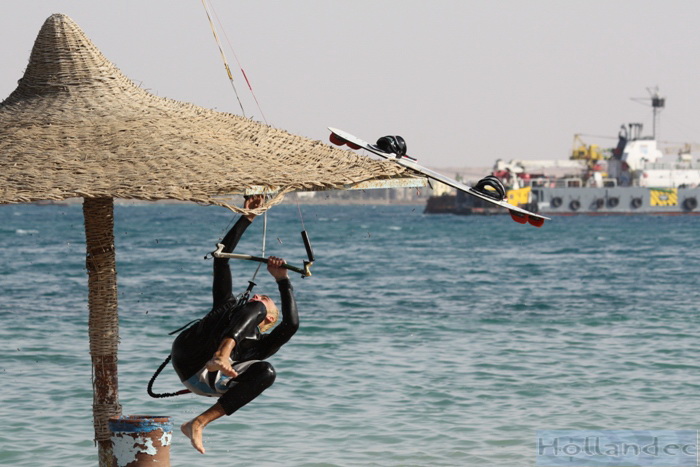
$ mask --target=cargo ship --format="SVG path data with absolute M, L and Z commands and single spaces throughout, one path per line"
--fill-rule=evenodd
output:
M 659 113 L 665 106 L 665 99 L 654 89 L 650 99 L 653 112 L 653 130 L 651 136 L 643 136 L 643 125 L 638 122 L 621 126 L 616 147 L 604 150 L 597 145 L 585 145 L 579 136 L 575 136 L 575 145 L 569 160 L 550 161 L 498 160 L 494 166 L 492 174 L 500 178 L 507 188 L 508 202 L 547 215 L 600 215 L 645 214 L 673 215 L 700 214 L 700 161 L 693 156 L 696 145 L 686 144 L 662 151 L 656 138 L 656 130 Z M 429 197 L 425 213 L 480 214 L 503 214 L 502 210 L 494 209 L 483 204 L 476 198 L 460 193 Z M 667 159 L 672 152 L 672 160 Z

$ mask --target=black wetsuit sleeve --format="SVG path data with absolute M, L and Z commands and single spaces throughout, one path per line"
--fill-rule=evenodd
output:
M 232 291 L 232 278 L 229 264 L 229 259 L 221 258 L 214 258 L 214 275 L 212 291 L 213 293 L 213 307 L 215 308 L 233 298 Z M 223 252 L 227 253 L 231 253 L 234 249 L 245 231 L 251 223 L 246 217 L 242 216 L 229 231 L 221 242 L 224 245 Z
M 259 348 L 259 359 L 265 359 L 277 352 L 281 346 L 288 342 L 297 331 L 299 327 L 299 320 L 296 303 L 293 292 L 293 288 L 289 279 L 284 279 L 277 282 L 280 294 L 282 313 L 282 322 L 269 334 L 264 336 Z

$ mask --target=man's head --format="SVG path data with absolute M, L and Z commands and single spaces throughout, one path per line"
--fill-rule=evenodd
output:
M 267 295 L 263 295 L 255 294 L 250 299 L 250 301 L 257 301 L 262 302 L 266 309 L 266 316 L 264 320 L 259 324 L 259 328 L 261 332 L 265 332 L 274 326 L 278 319 L 279 313 L 277 307 L 271 298 Z

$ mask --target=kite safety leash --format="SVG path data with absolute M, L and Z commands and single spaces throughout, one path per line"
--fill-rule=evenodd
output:
M 177 396 L 187 394 L 192 391 L 185 389 L 170 393 L 157 393 L 153 392 L 153 386 L 156 379 L 165 367 L 169 363 L 171 359 L 171 355 L 168 356 L 156 371 L 150 380 L 147 386 L 147 393 L 153 398 L 164 398 Z

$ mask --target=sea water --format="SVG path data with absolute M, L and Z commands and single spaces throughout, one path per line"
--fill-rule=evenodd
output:
M 211 424 L 204 432 L 206 455 L 198 454 L 176 427 L 171 449 L 172 465 L 348 466 L 373 465 L 517 466 L 534 465 L 536 430 L 697 430 L 700 410 L 700 234 L 700 217 L 557 217 L 540 229 L 511 222 L 507 216 L 473 217 L 422 214 L 422 206 L 300 206 L 317 257 L 309 279 L 292 275 L 301 319 L 300 331 L 270 361 L 277 370 L 276 384 L 239 412 Z M 81 206 L 0 205 L 0 421 L 0 464 L 22 466 L 97 465 L 93 440 L 91 366 L 89 357 L 84 232 Z M 166 333 L 209 311 L 211 300 L 211 260 L 203 259 L 235 219 L 226 209 L 185 204 L 131 204 L 114 208 L 120 316 L 119 387 L 124 414 L 170 415 L 177 426 L 206 409 L 215 400 L 191 395 L 155 400 L 146 395 L 146 382 L 169 352 L 172 338 Z M 266 252 L 300 265 L 305 256 L 297 205 L 273 207 L 268 216 Z M 259 217 L 245 235 L 237 251 L 259 255 L 262 245 L 262 223 Z M 243 291 L 256 268 L 254 262 L 232 261 L 236 290 Z M 170 366 L 156 381 L 156 393 L 181 389 Z M 275 284 L 263 267 L 256 290 L 276 294 Z

